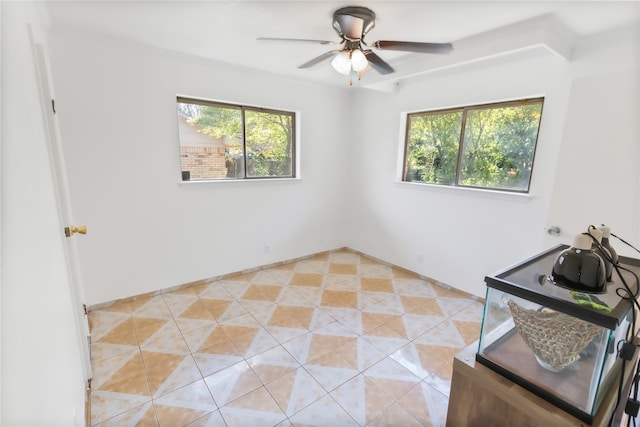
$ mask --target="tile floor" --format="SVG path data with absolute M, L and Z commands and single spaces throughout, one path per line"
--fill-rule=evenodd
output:
M 479 336 L 483 304 L 462 294 L 425 281 L 412 274 L 346 250 L 342 250 L 218 281 L 204 283 L 174 292 L 118 304 L 91 312 L 93 380 L 91 398 L 91 424 L 101 426 L 380 426 L 445 426 L 453 356 Z

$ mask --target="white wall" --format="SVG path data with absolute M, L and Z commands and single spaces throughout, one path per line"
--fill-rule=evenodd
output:
M 188 282 L 315 253 L 347 245 L 342 218 L 348 196 L 345 183 L 349 145 L 342 131 L 349 126 L 342 106 L 348 102 L 349 89 L 320 87 L 271 75 L 82 33 L 52 33 L 54 82 L 68 173 L 74 217 L 88 226 L 88 234 L 78 241 L 88 305 L 165 288 Z M 179 150 L 175 104 L 176 94 L 295 111 L 300 117 L 299 149 L 302 180 L 248 182 L 180 183 Z
M 81 352 L 78 346 L 75 322 L 71 304 L 71 296 L 63 249 L 63 235 L 54 195 L 45 130 L 29 33 L 29 24 L 33 25 L 34 40 L 41 40 L 41 5 L 2 1 L 1 28 L 2 73 L 1 78 L 2 105 L 1 224 L 2 304 L 1 308 L 2 366 L 1 396 L 2 409 L 0 424 L 4 426 L 31 426 L 38 425 L 57 426 L 84 425 L 84 385 Z
M 562 228 L 562 234 L 558 238 L 549 237 L 546 241 L 550 244 L 560 241 L 570 243 L 576 234 L 584 232 L 589 224 L 598 225 L 604 223 L 612 227 L 612 232 L 638 247 L 640 240 L 640 167 L 640 131 L 640 106 L 639 102 L 640 86 L 640 28 L 636 26 L 598 35 L 583 41 L 576 47 L 572 67 L 574 78 L 572 82 L 566 123 L 563 134 L 556 182 L 548 221 Z M 639 254 L 613 238 L 611 243 L 618 253 L 637 258 Z

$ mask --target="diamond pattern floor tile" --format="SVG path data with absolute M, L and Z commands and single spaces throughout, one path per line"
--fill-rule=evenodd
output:
M 254 426 L 444 426 L 454 355 L 479 336 L 483 305 L 455 290 L 448 289 L 405 270 L 387 265 L 345 249 L 217 281 L 202 281 L 191 287 L 151 297 L 136 298 L 91 312 L 93 382 L 91 400 L 91 424 L 97 426 L 207 426 L 211 427 Z

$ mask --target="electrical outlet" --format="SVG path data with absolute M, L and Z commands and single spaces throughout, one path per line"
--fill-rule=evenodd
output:
M 265 245 L 264 248 L 264 250 L 265 254 L 271 253 L 270 252 L 270 247 L 269 245 Z
M 419 253 L 417 257 L 418 263 L 422 264 L 424 261 L 424 255 L 421 253 Z

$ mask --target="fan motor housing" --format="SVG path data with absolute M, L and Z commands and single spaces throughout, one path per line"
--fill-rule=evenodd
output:
M 340 36 L 344 36 L 348 31 L 346 27 L 348 26 L 348 17 L 353 17 L 361 19 L 363 22 L 363 26 L 362 37 L 368 33 L 375 25 L 375 13 L 371 10 L 365 7 L 355 6 L 348 6 L 336 10 L 333 15 L 333 26 Z

